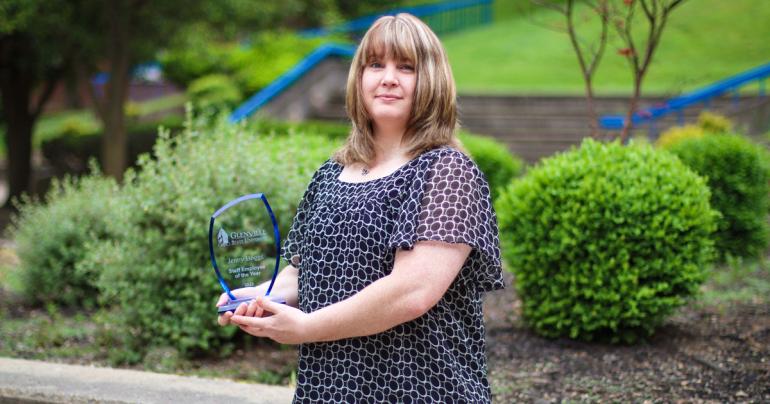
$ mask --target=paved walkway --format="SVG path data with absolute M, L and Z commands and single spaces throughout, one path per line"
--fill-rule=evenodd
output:
M 290 403 L 294 392 L 290 388 L 203 378 L 189 377 L 138 371 L 51 363 L 16 359 L 0 358 L 0 403 L 182 403 L 186 404 L 201 403 Z

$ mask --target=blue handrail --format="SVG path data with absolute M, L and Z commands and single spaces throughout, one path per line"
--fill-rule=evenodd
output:
M 358 18 L 336 26 L 328 28 L 318 28 L 301 31 L 300 35 L 311 37 L 322 36 L 338 33 L 350 33 L 361 32 L 367 30 L 375 20 L 384 15 L 394 15 L 400 13 L 408 13 L 420 18 L 433 16 L 454 11 L 475 7 L 480 7 L 479 22 L 483 24 L 491 22 L 492 16 L 491 8 L 492 0 L 460 0 L 454 1 L 400 8 L 392 9 L 386 12 L 374 14 Z M 431 24 L 427 21 L 437 33 L 443 32 L 447 30 L 444 26 L 432 26 L 437 24 Z M 458 21 L 453 21 L 456 25 Z M 452 29 L 451 25 L 448 29 Z
M 770 63 L 758 67 L 731 77 L 690 93 L 668 100 L 661 105 L 657 105 L 634 113 L 632 117 L 632 125 L 636 126 L 645 123 L 651 123 L 671 113 L 679 113 L 680 125 L 683 120 L 683 110 L 693 104 L 702 103 L 707 104 L 713 98 L 737 89 L 754 81 L 759 81 L 759 96 L 765 96 L 765 81 L 770 74 Z M 618 115 L 608 115 L 600 117 L 600 124 L 603 129 L 614 130 L 621 130 L 624 126 L 626 116 Z
M 325 44 L 318 47 L 291 69 L 243 103 L 230 115 L 229 120 L 232 124 L 238 122 L 248 117 L 287 88 L 322 61 L 329 56 L 353 57 L 356 47 L 352 45 L 332 44 Z

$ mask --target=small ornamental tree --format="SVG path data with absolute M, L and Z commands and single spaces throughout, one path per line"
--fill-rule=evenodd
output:
M 636 112 L 641 94 L 643 81 L 650 67 L 671 13 L 686 0 L 587 0 L 530 0 L 536 4 L 557 11 L 564 16 L 566 25 L 564 31 L 568 34 L 572 48 L 575 52 L 586 86 L 586 94 L 589 124 L 592 136 L 596 138 L 599 134 L 596 111 L 594 105 L 594 96 L 593 83 L 595 74 L 604 55 L 607 43 L 614 38 L 610 36 L 609 27 L 614 27 L 622 46 L 617 50 L 617 54 L 627 59 L 633 80 L 633 92 L 630 98 L 623 129 L 620 134 L 621 141 L 627 140 L 632 123 L 632 116 Z M 578 23 L 582 20 L 599 20 L 599 30 L 592 36 L 579 34 Z M 590 12 L 582 16 L 575 13 L 579 5 L 585 5 Z M 638 29 L 638 25 L 644 25 L 643 29 Z
M 651 335 L 669 314 L 695 294 L 704 278 L 704 270 L 713 255 L 712 235 L 717 214 L 709 205 L 709 191 L 703 179 L 670 154 L 645 146 L 622 147 L 618 142 L 605 144 L 588 139 L 578 149 L 549 158 L 510 185 L 496 202 L 504 256 L 515 277 L 516 289 L 523 303 L 523 316 L 536 332 L 547 337 L 567 337 L 587 340 L 604 339 L 616 342 L 632 342 Z

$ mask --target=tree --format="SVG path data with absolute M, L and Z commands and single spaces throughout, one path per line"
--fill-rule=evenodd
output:
M 102 146 L 102 165 L 105 173 L 120 179 L 127 165 L 127 142 L 124 113 L 131 75 L 131 65 L 153 58 L 158 51 L 172 43 L 177 35 L 182 35 L 189 26 L 206 25 L 208 29 L 221 30 L 224 36 L 238 37 L 242 32 L 281 26 L 291 23 L 292 19 L 313 23 L 320 21 L 334 4 L 329 2 L 318 3 L 310 0 L 287 0 L 279 3 L 269 0 L 198 0 L 182 4 L 173 0 L 116 0 L 105 2 L 92 0 L 91 7 L 98 9 L 99 20 L 104 34 L 103 53 L 109 77 L 101 97 L 92 92 L 95 108 L 104 124 L 104 134 Z M 96 70 L 92 67 L 89 73 Z
M 641 94 L 641 90 L 644 78 L 653 60 L 653 56 L 660 42 L 663 31 L 673 10 L 686 0 L 623 0 L 626 11 L 618 11 L 617 6 L 614 12 L 615 16 L 614 21 L 615 27 L 625 47 L 619 51 L 627 57 L 632 74 L 634 87 L 627 111 L 623 129 L 620 135 L 621 141 L 625 141 L 629 134 L 633 116 L 636 111 Z M 633 27 L 637 7 L 643 11 L 643 20 L 648 24 L 640 35 L 634 32 Z M 640 41 L 637 36 L 645 37 Z
M 101 41 L 99 45 L 99 57 L 88 60 L 89 64 L 80 65 L 80 80 L 86 80 L 96 71 L 99 63 L 104 63 L 108 78 L 100 95 L 92 88 L 91 92 L 95 111 L 103 123 L 104 132 L 102 140 L 101 153 L 104 173 L 120 180 L 127 165 L 127 138 L 125 120 L 125 105 L 132 73 L 132 67 L 136 64 L 154 57 L 155 52 L 169 42 L 182 26 L 198 19 L 203 19 L 204 1 L 194 1 L 181 4 L 175 1 L 161 0 L 115 0 L 108 2 L 86 0 L 90 11 L 97 17 L 92 25 Z
M 3 0 L 0 4 L 0 99 L 2 116 L 5 123 L 9 170 L 10 200 L 30 189 L 32 134 L 37 120 L 57 83 L 63 78 L 76 74 L 81 83 L 90 83 L 90 77 L 105 68 L 109 78 L 102 91 L 92 91 L 94 110 L 103 123 L 102 163 L 107 174 L 121 178 L 127 163 L 127 141 L 124 113 L 132 67 L 137 63 L 153 59 L 156 53 L 192 25 L 206 25 L 213 31 L 220 30 L 224 37 L 235 38 L 247 32 L 283 26 L 295 28 L 313 26 L 336 19 L 340 8 L 335 1 L 291 0 L 275 2 L 271 0 L 195 0 L 183 3 L 166 0 L 114 0 L 109 2 L 97 0 Z
M 72 67 L 77 55 L 87 49 L 87 39 L 73 22 L 87 17 L 76 3 L 63 0 L 5 0 L 0 5 L 0 96 L 3 105 L 2 114 L 5 123 L 9 186 L 9 198 L 6 205 L 30 189 L 31 168 L 32 136 L 35 124 L 58 82 Z
M 599 135 L 598 118 L 594 106 L 593 80 L 598 66 L 603 56 L 609 39 L 608 26 L 613 25 L 623 46 L 617 52 L 628 59 L 633 79 L 633 91 L 629 101 L 623 128 L 619 136 L 622 142 L 626 140 L 633 122 L 632 118 L 638 107 L 643 81 L 653 60 L 653 56 L 660 42 L 664 28 L 673 9 L 682 4 L 684 0 L 531 0 L 538 5 L 555 10 L 564 15 L 566 22 L 566 31 L 569 35 L 572 47 L 576 54 L 586 86 L 588 113 L 592 137 Z M 578 3 L 584 3 L 600 21 L 600 29 L 594 41 L 586 41 L 578 35 L 575 22 L 575 8 Z M 643 13 L 643 19 L 647 24 L 646 29 L 642 30 L 634 29 L 634 24 L 638 19 L 636 12 L 639 7 Z M 639 41 L 638 36 L 642 36 L 646 39 Z
M 592 137 L 599 137 L 598 115 L 595 108 L 594 99 L 593 79 L 599 64 L 604 54 L 608 40 L 609 22 L 609 0 L 585 1 L 590 10 L 600 20 L 600 31 L 596 40 L 587 42 L 579 36 L 575 19 L 576 0 L 558 1 L 534 0 L 536 4 L 552 9 L 564 15 L 566 22 L 566 30 L 569 36 L 572 47 L 576 54 L 583 78 L 585 83 L 588 120 Z

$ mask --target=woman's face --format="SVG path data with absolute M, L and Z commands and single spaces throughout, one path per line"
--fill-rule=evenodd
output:
M 375 128 L 385 126 L 403 125 L 405 128 L 410 117 L 416 83 L 416 72 L 413 63 L 406 61 L 397 61 L 391 58 L 373 58 L 364 69 L 362 77 L 362 89 L 365 107 L 374 124 Z

